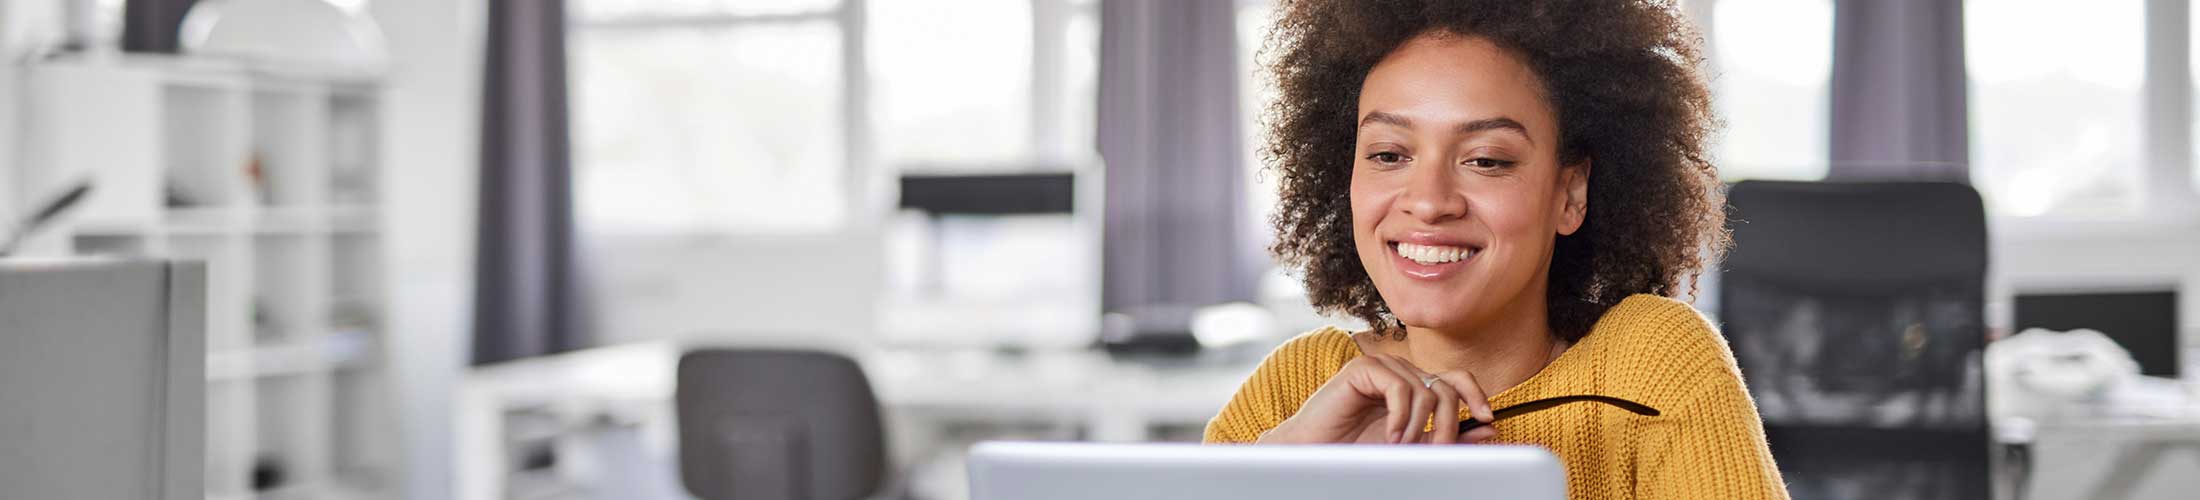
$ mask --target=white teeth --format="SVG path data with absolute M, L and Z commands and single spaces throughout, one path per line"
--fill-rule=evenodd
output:
M 1411 260 L 1425 264 L 1436 264 L 1456 261 L 1471 257 L 1477 252 L 1470 249 L 1458 247 L 1421 245 L 1401 242 L 1396 247 L 1399 254 Z

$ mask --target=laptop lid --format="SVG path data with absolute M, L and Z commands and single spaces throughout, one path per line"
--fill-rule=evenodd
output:
M 968 473 L 973 500 L 1089 500 L 1134 498 L 1158 500 L 1237 498 L 1284 500 L 1351 498 L 1382 498 L 1388 500 L 1448 500 L 1467 497 L 1533 500 L 1561 500 L 1566 495 L 1563 467 L 1546 449 L 1529 446 L 1466 445 L 1454 446 L 1375 446 L 1351 445 L 1289 446 L 987 442 L 972 448 Z

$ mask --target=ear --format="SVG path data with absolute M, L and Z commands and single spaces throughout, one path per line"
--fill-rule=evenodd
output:
M 1560 169 L 1559 183 L 1564 197 L 1564 205 L 1559 215 L 1558 228 L 1558 235 L 1572 235 L 1581 227 L 1585 220 L 1588 201 L 1588 181 L 1592 172 L 1592 159 L 1585 158 L 1577 164 L 1566 166 Z

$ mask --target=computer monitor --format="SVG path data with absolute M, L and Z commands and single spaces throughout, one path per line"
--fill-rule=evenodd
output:
M 2175 290 L 2149 291 L 2041 293 L 2018 293 L 2014 301 L 2014 331 L 2036 328 L 2063 331 L 2084 328 L 2100 331 L 2129 352 L 2145 376 L 2180 377 L 2181 347 L 2177 314 L 2178 296 Z
M 1528 500 L 1558 500 L 1566 498 L 1563 468 L 1551 453 L 1539 447 L 1487 445 L 1426 446 L 1292 445 L 1283 446 L 989 442 L 973 447 L 968 466 L 972 500 L 1082 500 L 1119 499 L 1180 500 L 1230 498 L 1256 498 L 1266 500 L 1304 500 L 1346 498 L 1380 498 L 1388 500 L 1445 500 L 1461 498 L 1498 498 Z
M 0 498 L 203 500 L 205 317 L 206 276 L 203 264 L 134 260 L 0 260 Z

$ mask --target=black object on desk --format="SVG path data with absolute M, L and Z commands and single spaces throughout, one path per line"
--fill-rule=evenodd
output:
M 1197 354 L 1202 348 L 1191 330 L 1191 320 L 1196 311 L 1195 307 L 1162 305 L 1128 308 L 1103 315 L 1101 334 L 1097 340 L 1098 346 L 1116 359 L 1135 358 L 1180 358 Z
M 2103 293 L 2020 294 L 2015 297 L 2015 327 L 2019 332 L 2030 327 L 2061 331 L 2084 328 L 2100 331 L 2128 351 L 2138 363 L 2144 376 L 2179 377 L 2181 347 L 2179 342 L 2177 312 L 2177 292 L 2173 290 Z
M 900 178 L 899 208 L 920 210 L 932 216 L 949 215 L 989 215 L 1068 214 L 1074 210 L 1074 174 L 1067 172 L 946 175 L 905 175 Z

